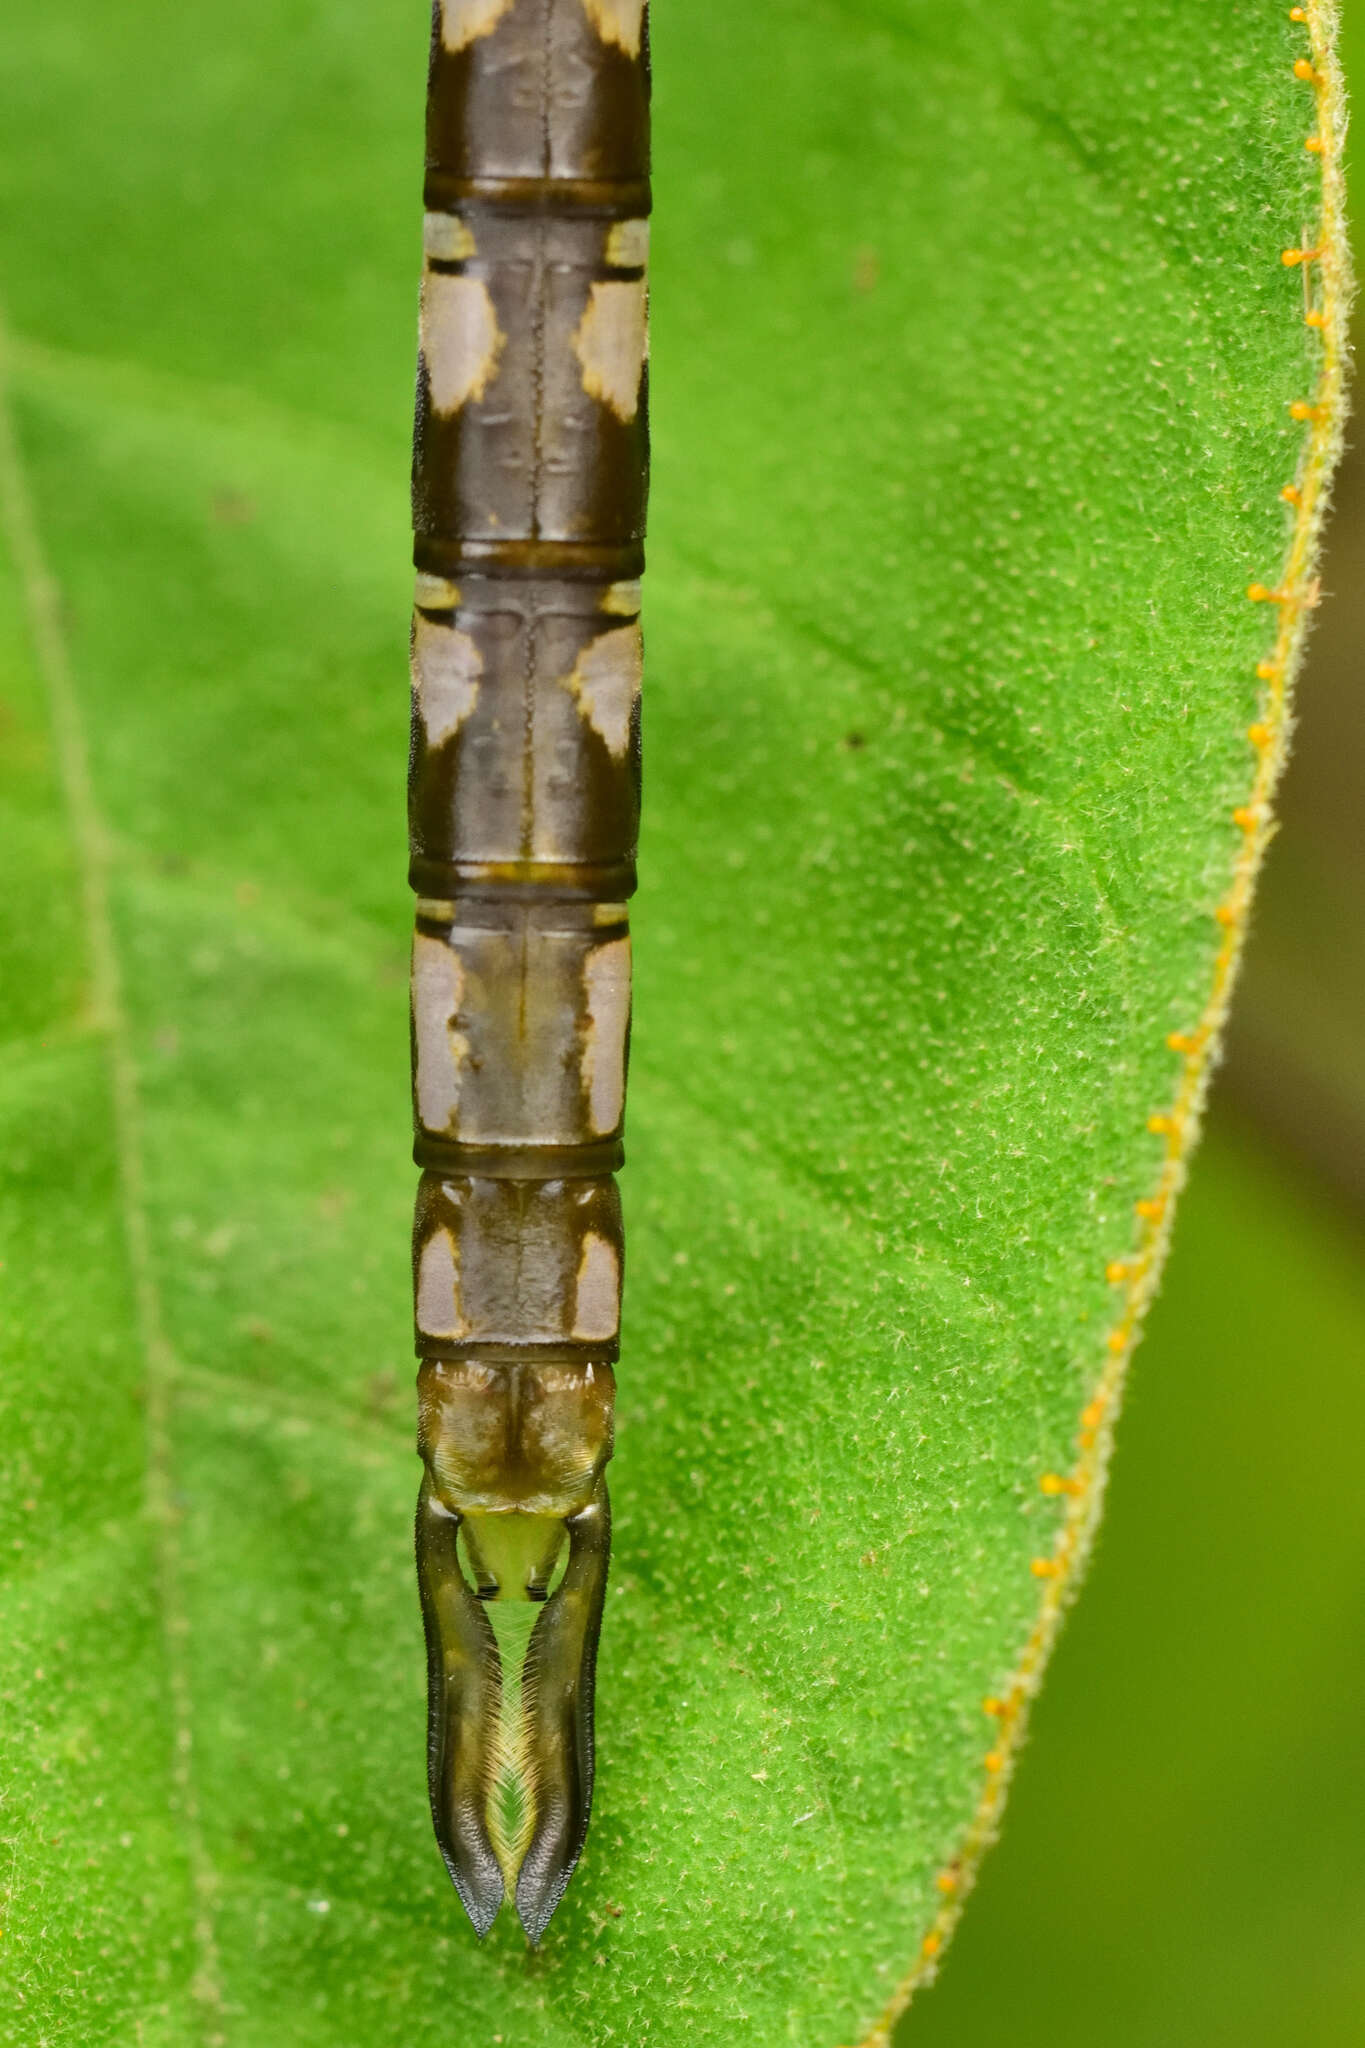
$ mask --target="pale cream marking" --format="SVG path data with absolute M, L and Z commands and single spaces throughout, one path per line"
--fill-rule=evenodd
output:
M 494 377 L 506 336 L 500 331 L 490 293 L 481 278 L 426 271 L 422 282 L 420 320 L 420 349 L 426 365 L 434 409 L 443 416 L 458 412 L 470 399 L 479 400 Z
M 414 604 L 419 608 L 438 611 L 453 610 L 460 604 L 460 588 L 448 579 L 419 570 L 415 575 Z
M 638 623 L 609 630 L 595 637 L 580 653 L 566 684 L 584 715 L 616 761 L 623 760 L 629 747 L 633 710 L 642 688 L 643 640 Z
M 418 710 L 428 744 L 437 747 L 454 735 L 474 710 L 484 661 L 472 637 L 456 628 L 432 622 L 419 612 L 415 613 L 411 657 L 411 672 Z
M 416 1054 L 415 1090 L 421 1128 L 435 1133 L 454 1135 L 461 1088 L 462 1069 L 469 1050 L 467 1038 L 455 1027 L 465 982 L 459 955 L 445 942 L 419 932 L 414 935 L 412 962 L 412 1008 Z
M 441 0 L 441 40 L 446 51 L 455 54 L 477 39 L 491 33 L 513 4 L 513 0 Z
M 626 904 L 596 903 L 592 907 L 592 922 L 594 926 L 608 926 L 622 923 L 626 920 L 628 913 Z
M 457 907 L 454 901 L 446 899 L 418 896 L 416 900 L 416 915 L 431 922 L 452 923 L 456 917 Z
M 455 1241 L 448 1229 L 440 1226 L 424 1244 L 420 1255 L 416 1294 L 416 1319 L 419 1333 L 430 1337 L 458 1341 L 469 1335 L 469 1326 L 464 1317 L 460 1292 L 458 1259 Z
M 605 261 L 610 267 L 631 268 L 646 265 L 648 258 L 650 225 L 648 220 L 642 218 L 615 222 L 609 229 L 605 245 Z
M 581 366 L 583 388 L 587 394 L 604 402 L 625 423 L 637 413 L 647 340 L 647 304 L 644 280 L 595 282 L 591 286 L 589 300 L 572 343 Z
M 614 43 L 632 58 L 639 56 L 645 0 L 583 0 L 585 11 L 603 41 Z
M 614 582 L 606 588 L 600 600 L 600 608 L 603 613 L 614 616 L 633 617 L 638 615 L 641 609 L 642 587 L 639 579 Z
M 423 245 L 426 258 L 439 261 L 458 262 L 467 260 L 476 254 L 476 246 L 472 230 L 460 216 L 442 212 L 425 212 L 423 219 Z
M 595 947 L 584 961 L 583 978 L 587 1018 L 581 1071 L 588 1098 L 590 1129 L 598 1136 L 614 1131 L 621 1121 L 625 1094 L 625 1042 L 630 1009 L 631 955 L 629 936 Z
M 584 1237 L 577 1277 L 572 1337 L 579 1340 L 606 1340 L 616 1336 L 619 1326 L 620 1304 L 620 1270 L 614 1247 L 607 1239 L 590 1230 Z

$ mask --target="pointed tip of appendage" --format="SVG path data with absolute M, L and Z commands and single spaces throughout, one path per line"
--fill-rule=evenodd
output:
M 539 1899 L 523 1901 L 519 1886 L 517 1900 L 517 1913 L 529 1946 L 534 1950 L 538 1947 L 543 1936 L 562 1896 L 566 1886 L 545 1902 Z
M 515 1893 L 515 1911 L 530 1948 L 537 1949 L 567 1889 L 577 1861 L 577 1857 L 567 1868 L 527 1880 L 524 1871 Z M 491 1930 L 507 1895 L 500 1874 L 492 1883 L 481 1883 L 475 1874 L 461 1872 L 443 1848 L 443 1857 L 455 1892 L 480 1942 Z
M 588 1828 L 594 1777 L 593 1699 L 596 1655 L 610 1555 L 610 1509 L 605 1480 L 599 1475 L 589 1504 L 563 1520 L 570 1550 L 561 1582 L 535 1612 L 517 1683 L 504 1676 L 497 1635 L 461 1566 L 458 1544 L 462 1518 L 441 1505 L 425 1480 L 418 1512 L 417 1555 L 428 1650 L 428 1762 L 431 1809 L 437 1840 L 454 1888 L 479 1939 L 486 1936 L 514 1885 L 516 1912 L 531 1948 L 538 1946 L 579 1862 Z M 510 1763 L 521 1781 L 526 1833 L 516 1824 L 507 1840 L 496 1797 L 504 1767 Z M 526 1555 L 534 1563 L 544 1546 L 539 1540 Z M 527 1559 L 509 1577 L 520 1584 Z
M 452 1884 L 478 1938 L 482 1941 L 490 1931 L 503 1903 L 505 1892 L 501 1872 L 497 1871 L 490 1880 L 484 1873 L 460 1870 L 442 1845 L 442 1852 Z
M 580 1840 L 569 1855 L 564 1854 L 562 1844 L 557 1848 L 550 1844 L 532 1845 L 518 1875 L 515 1897 L 517 1915 L 530 1946 L 537 1947 L 567 1890 L 578 1862 L 582 1844 Z M 586 1835 L 586 1815 L 583 1830 Z

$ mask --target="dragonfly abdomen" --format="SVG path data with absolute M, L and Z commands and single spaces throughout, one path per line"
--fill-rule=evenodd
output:
M 615 1171 L 621 1163 L 630 998 L 627 899 L 634 887 L 639 806 L 640 584 L 647 473 L 645 273 L 648 203 L 648 63 L 643 0 L 437 0 L 433 17 L 413 498 L 417 579 L 412 641 L 411 881 L 418 894 L 412 989 L 415 1156 L 422 1171 L 413 1241 L 423 1478 L 417 1556 L 428 1642 L 430 1791 L 437 1836 L 457 1890 L 481 1934 L 511 1885 L 527 1935 L 538 1940 L 582 1850 L 592 1793 L 594 1667 L 610 1540 L 604 1468 L 611 1452 L 623 1247 Z M 485 1602 L 544 1601 L 519 1671 L 505 1671 Z M 509 1779 L 520 1802 L 515 1826 L 499 1818 Z

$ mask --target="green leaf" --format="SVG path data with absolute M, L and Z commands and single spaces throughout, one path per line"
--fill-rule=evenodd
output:
M 1359 1484 L 1359 1447 L 1365 1426 L 1365 1269 L 1360 1222 L 1228 1114 L 1225 1097 L 1201 1146 L 1125 1414 L 1093 1575 L 1050 1668 L 1000 1846 L 990 1859 L 940 1982 L 907 2016 L 909 2048 L 1210 2048 L 1310 2048 L 1351 2039 L 1365 2003 L 1364 1779 L 1347 1767 L 1365 1675 L 1365 1494 Z M 1312 1928 L 1313 1967 L 1299 1971 L 1286 1956 L 1286 1930 Z
M 212 24 L 152 0 L 110 0 L 94 21 L 61 0 L 12 30 L 6 89 L 10 557 L 4 576 L 7 1011 L 0 1083 L 8 1160 L 5 1616 L 14 2042 L 405 2044 L 418 2036 L 576 2044 L 875 2040 L 945 1935 L 996 1816 L 1033 1685 L 1087 1545 L 1124 1362 L 1163 1248 L 1259 848 L 1337 415 L 1346 274 L 1338 242 L 1309 273 L 1326 329 L 1304 326 L 1303 272 L 1280 253 L 1318 230 L 1337 159 L 1310 154 L 1329 12 L 1161 0 L 1101 17 L 1077 0 L 660 6 L 647 797 L 627 1198 L 631 1250 L 596 1810 L 587 1856 L 537 1958 L 503 1925 L 480 1951 L 448 1891 L 425 1816 L 421 1634 L 412 1582 L 402 813 L 407 435 L 420 178 L 421 10 L 248 1 Z

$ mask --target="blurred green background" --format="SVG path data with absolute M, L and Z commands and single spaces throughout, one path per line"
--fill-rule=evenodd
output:
M 1182 1202 L 1168 1277 L 1134 1366 L 1097 1556 L 1049 1672 L 1003 1829 L 935 1986 L 918 1997 L 896 2036 L 900 2048 L 1341 2048 L 1365 2039 L 1365 1779 L 1355 1746 L 1365 1691 L 1365 820 L 1365 426 L 1358 421 L 1337 488 L 1320 611 L 1298 700 L 1299 731 L 1205 1138 Z M 1347 79 L 1365 91 L 1365 0 L 1343 6 Z M 1350 154 L 1358 272 L 1365 272 L 1365 131 L 1356 129 Z

